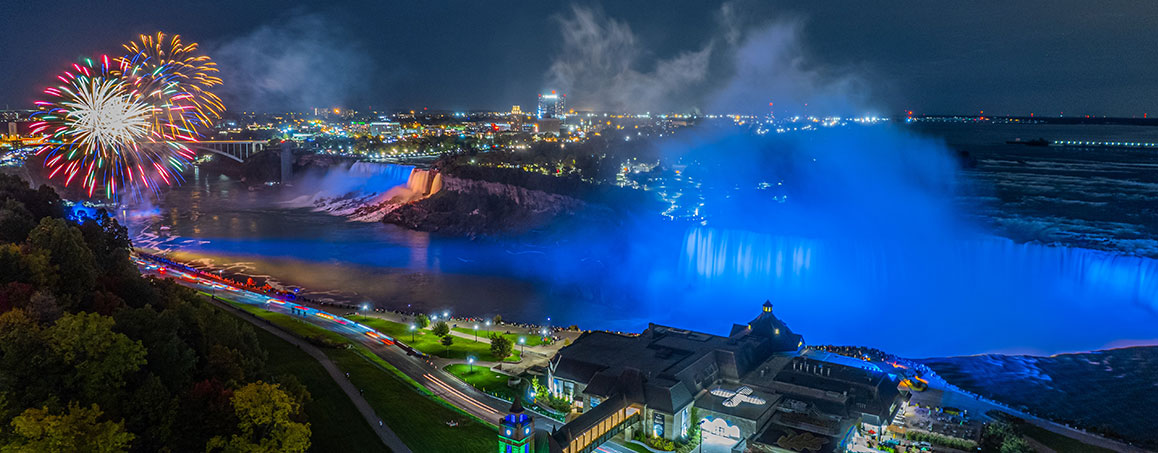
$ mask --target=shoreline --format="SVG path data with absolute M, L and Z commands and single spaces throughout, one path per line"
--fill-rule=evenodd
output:
M 332 295 L 326 296 L 329 300 L 298 295 L 302 293 L 321 294 L 296 286 L 280 289 L 269 284 L 270 280 L 277 281 L 271 276 L 257 276 L 234 272 L 215 272 L 204 270 L 209 266 L 201 266 L 170 258 L 157 253 L 134 249 L 134 253 L 149 259 L 169 265 L 182 267 L 196 275 L 250 291 L 260 293 L 271 297 L 292 296 L 292 300 L 320 306 L 344 308 L 357 312 L 362 308 L 363 304 L 342 296 Z M 567 326 L 552 326 L 507 319 L 501 316 L 502 324 L 535 330 L 545 328 L 551 329 L 552 332 L 581 332 L 594 331 L 591 329 L 584 329 L 575 324 Z M 418 311 L 407 311 L 399 309 L 379 306 L 377 302 L 372 302 L 374 306 L 371 311 L 382 313 L 392 313 L 402 316 L 414 317 L 420 314 L 431 314 Z M 472 315 L 466 316 L 449 316 L 449 320 L 460 321 L 485 322 L 488 318 Z M 639 333 L 597 329 L 593 329 L 618 334 L 634 336 Z M 237 278 L 253 279 L 255 284 L 249 284 Z M 265 285 L 257 285 L 257 278 L 264 279 Z

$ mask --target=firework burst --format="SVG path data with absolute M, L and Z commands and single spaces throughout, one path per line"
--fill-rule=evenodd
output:
M 207 56 L 196 54 L 197 44 L 182 44 L 178 35 L 167 38 L 159 33 L 125 45 L 126 54 L 118 57 L 103 56 L 96 61 L 85 59 L 57 77 L 62 84 L 43 91 L 51 98 L 36 103 L 40 110 L 34 114 L 33 132 L 45 136 L 45 144 L 37 153 L 42 156 L 50 178 L 62 178 L 66 187 L 77 181 L 90 197 L 99 189 L 107 198 L 117 198 L 120 189 L 127 188 L 138 194 L 144 189 L 156 193 L 162 186 L 180 182 L 183 169 L 196 155 L 185 143 L 196 142 L 224 109 L 219 99 L 207 90 L 222 82 L 212 74 L 217 70 Z
M 158 115 L 154 127 L 160 132 L 176 139 L 191 140 L 202 130 L 220 117 L 225 108 L 219 98 L 208 90 L 222 83 L 221 79 L 215 76 L 217 72 L 216 64 L 207 56 L 197 52 L 198 45 L 194 43 L 184 44 L 179 35 L 167 36 L 161 32 L 154 35 L 140 35 L 138 39 L 124 45 L 126 53 L 119 61 L 125 77 L 133 82 L 138 91 L 163 110 L 163 115 Z

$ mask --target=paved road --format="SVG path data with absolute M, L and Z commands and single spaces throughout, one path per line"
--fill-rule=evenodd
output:
M 389 427 L 382 425 L 381 419 L 375 412 L 372 407 L 352 384 L 342 371 L 318 348 L 307 342 L 278 328 L 261 321 L 234 307 L 214 300 L 220 306 L 237 313 L 239 317 L 297 346 L 318 361 L 354 404 L 367 422 L 378 435 L 384 444 L 396 453 L 407 453 L 412 452 Z
M 181 272 L 171 268 L 163 272 L 153 263 L 141 264 L 142 272 L 170 278 L 183 285 L 212 294 L 216 297 L 240 303 L 258 306 L 266 310 L 290 315 L 338 333 L 365 346 L 388 363 L 435 394 L 461 409 L 484 420 L 497 424 L 500 418 L 507 413 L 510 403 L 484 393 L 444 371 L 435 363 L 410 355 L 396 346 L 387 346 L 366 334 L 371 329 L 351 320 L 345 319 L 308 306 L 274 300 L 264 295 L 230 287 Z M 534 418 L 536 426 L 549 430 L 563 424 L 553 419 L 541 415 Z

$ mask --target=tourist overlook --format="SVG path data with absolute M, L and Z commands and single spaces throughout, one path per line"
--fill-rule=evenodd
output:
M 125 2 L 11 2 L 0 23 L 0 214 L 0 452 L 791 453 L 1142 453 L 1158 451 L 1158 121 L 1157 53 L 1145 44 L 1158 26 L 1158 3 L 1109 1 L 799 3 L 779 1 L 513 2 Z

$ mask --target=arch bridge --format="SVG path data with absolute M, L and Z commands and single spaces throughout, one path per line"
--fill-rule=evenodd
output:
M 177 142 L 190 149 L 214 153 L 225 156 L 238 162 L 243 162 L 252 156 L 264 150 L 268 147 L 268 141 L 240 140 L 205 140 L 203 141 L 193 141 Z

